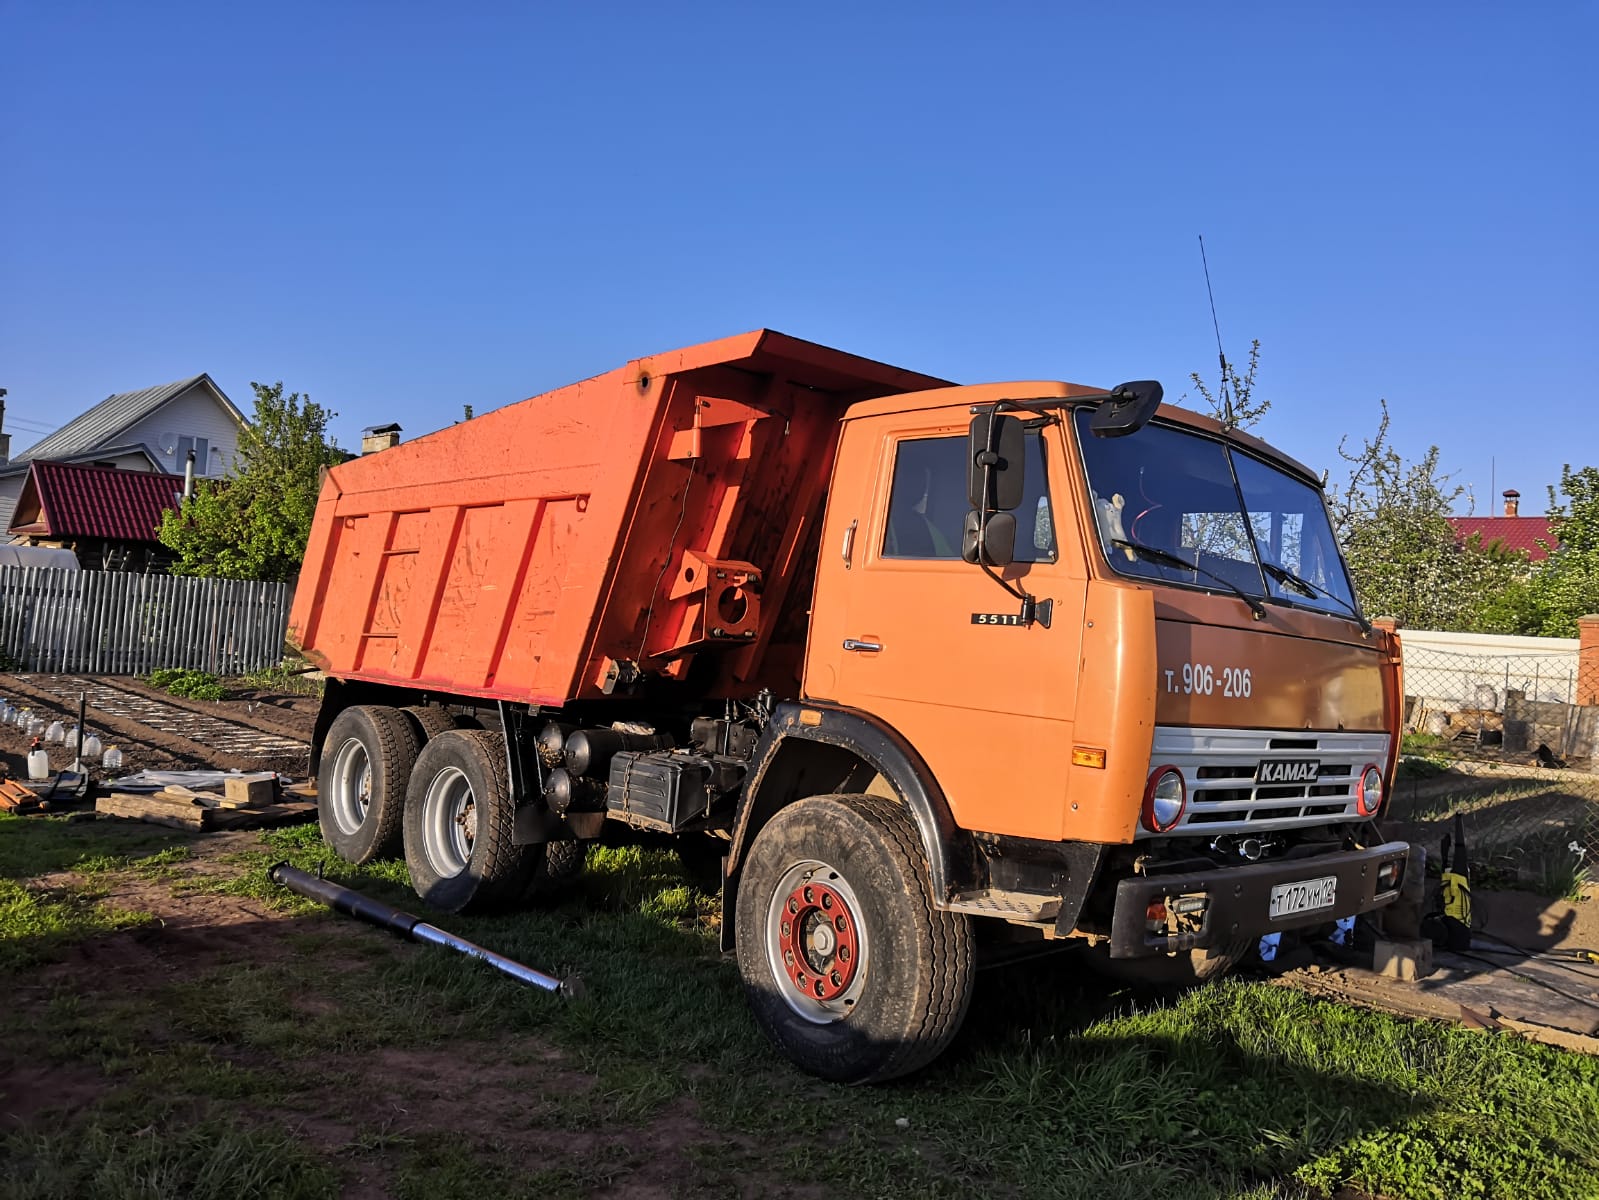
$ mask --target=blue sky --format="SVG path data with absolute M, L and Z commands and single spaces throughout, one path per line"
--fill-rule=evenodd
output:
M 1229 357 L 1262 340 L 1261 393 L 1276 405 L 1257 431 L 1338 480 L 1338 439 L 1368 436 L 1387 397 L 1395 445 L 1410 459 L 1434 442 L 1484 514 L 1511 485 L 1537 513 L 1562 464 L 1599 465 L 1599 142 L 1590 66 L 1599 26 L 1598 4 L 992 5 L 112 4 L 0 0 L 0 385 L 8 388 L 6 425 L 19 449 L 101 397 L 206 370 L 248 411 L 251 380 L 281 380 L 340 413 L 334 432 L 349 447 L 363 425 L 398 419 L 410 436 L 654 352 L 763 325 L 961 382 L 1050 377 L 1103 385 L 1154 376 L 1178 397 L 1191 370 L 1215 378 L 1216 352 L 1196 239 L 1204 235 Z

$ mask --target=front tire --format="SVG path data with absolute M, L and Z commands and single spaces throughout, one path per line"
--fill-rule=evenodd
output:
M 758 833 L 741 873 L 736 914 L 737 955 L 749 1002 L 759 1025 L 776 1046 L 802 1070 L 838 1082 L 878 1082 L 911 1073 L 936 1058 L 954 1037 L 969 1005 L 974 975 L 973 940 L 968 917 L 934 907 L 927 865 L 916 826 L 902 805 L 872 795 L 812 797 L 783 809 Z
M 524 895 L 543 856 L 543 846 L 519 846 L 514 843 L 514 809 L 508 787 L 504 735 L 478 730 L 449 730 L 433 736 L 419 755 L 406 796 L 403 825 L 405 856 L 413 888 L 428 907 L 454 913 L 488 911 L 509 906 Z
M 334 719 L 323 745 L 318 774 L 318 816 L 322 837 L 342 859 L 357 866 L 400 853 L 404 801 L 409 778 L 417 760 L 420 742 L 410 721 L 399 710 L 381 706 L 356 706 L 344 710 Z

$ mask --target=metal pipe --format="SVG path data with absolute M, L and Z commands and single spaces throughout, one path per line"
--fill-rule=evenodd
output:
M 477 959 L 518 981 L 570 998 L 581 993 L 581 984 L 574 976 L 564 980 L 529 967 L 423 921 L 419 917 L 399 910 L 383 902 L 294 867 L 281 861 L 270 868 L 268 874 L 273 882 L 336 910 L 414 941 L 447 948 Z

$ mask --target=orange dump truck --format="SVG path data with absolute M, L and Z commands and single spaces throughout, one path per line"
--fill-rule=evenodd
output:
M 1206 975 L 1230 965 L 1268 934 L 1314 931 L 1397 898 L 1409 853 L 1375 827 L 1393 772 L 1402 699 L 1396 638 L 1360 615 L 1314 473 L 1257 439 L 1160 402 L 1157 383 L 1101 390 L 1053 381 L 959 386 L 765 330 L 648 358 L 332 469 L 320 497 L 290 626 L 299 646 L 330 676 L 315 741 L 322 832 L 341 855 L 356 863 L 403 850 L 418 895 L 447 912 L 510 905 L 580 869 L 585 843 L 610 829 L 672 836 L 689 865 L 716 869 L 724 897 L 724 948 L 735 951 L 755 1017 L 774 1043 L 802 1069 L 837 1080 L 887 1080 L 925 1065 L 947 1045 L 964 1016 L 979 954 L 1027 940 L 1076 939 L 1123 973 Z

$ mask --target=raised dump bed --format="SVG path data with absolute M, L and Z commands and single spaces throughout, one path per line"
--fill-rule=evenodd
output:
M 842 409 L 865 398 L 942 385 L 941 381 L 766 330 L 653 356 L 332 469 L 320 496 L 289 632 L 312 661 L 337 677 L 549 706 L 609 694 L 644 670 L 682 679 L 697 649 L 743 645 L 738 653 L 719 655 L 718 676 L 700 695 L 747 695 L 766 685 L 785 695 L 797 691 L 809 587 L 798 561 L 813 553 Z M 666 577 L 672 546 L 692 548 Z

